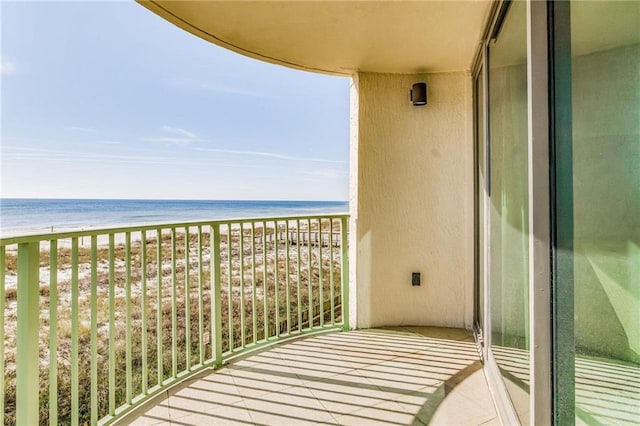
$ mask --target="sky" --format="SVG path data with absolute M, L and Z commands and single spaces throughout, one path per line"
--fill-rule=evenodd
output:
M 294 70 L 241 56 L 212 44 L 181 30 L 134 2 L 1 2 L 0 109 L 0 196 L 10 198 L 250 199 L 261 200 L 348 200 L 349 79 Z

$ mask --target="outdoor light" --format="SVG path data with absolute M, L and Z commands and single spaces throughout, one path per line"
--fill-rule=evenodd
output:
M 427 86 L 425 82 L 420 82 L 418 83 L 414 83 L 410 92 L 410 100 L 414 106 L 421 106 L 427 104 Z

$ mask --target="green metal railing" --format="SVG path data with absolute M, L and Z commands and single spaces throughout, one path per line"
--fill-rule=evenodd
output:
M 218 367 L 231 357 L 293 336 L 328 330 L 348 328 L 348 300 L 347 215 L 310 216 L 196 222 L 44 234 L 0 239 L 0 337 L 5 344 L 0 351 L 0 363 L 4 368 L 0 401 L 0 424 L 110 424 L 163 390 L 204 369 Z

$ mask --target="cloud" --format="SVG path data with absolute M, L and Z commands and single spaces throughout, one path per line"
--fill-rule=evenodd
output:
M 164 125 L 159 129 L 166 134 L 166 136 L 154 137 L 146 137 L 141 139 L 142 141 L 163 143 L 175 145 L 185 145 L 194 142 L 200 142 L 202 141 L 195 133 L 185 129 L 166 125 Z
M 176 79 L 168 82 L 169 85 L 193 90 L 226 94 L 262 98 L 274 98 L 274 96 L 267 95 L 267 94 L 239 88 L 231 86 L 211 83 L 210 82 L 196 81 L 184 79 Z
M 197 139 L 197 136 L 193 133 L 184 129 L 165 125 L 161 127 L 161 131 L 185 136 L 192 139 Z
M 304 157 L 300 157 L 287 155 L 278 153 L 268 152 L 253 151 L 235 150 L 221 149 L 207 148 L 196 148 L 196 150 L 200 151 L 233 154 L 240 155 L 259 156 L 289 161 L 305 161 L 310 162 L 333 163 L 339 164 L 345 162 L 338 160 L 332 160 L 320 158 Z
M 17 69 L 16 64 L 12 62 L 5 59 L 0 59 L 0 74 L 3 75 L 12 75 L 17 73 Z
M 310 170 L 307 169 L 299 171 L 299 175 L 310 178 L 327 179 L 340 179 L 344 178 L 348 175 L 347 171 L 343 170 L 323 169 L 325 170 Z
M 191 167 L 224 167 L 234 169 L 242 168 L 249 169 L 269 169 L 269 166 L 245 164 L 233 164 L 226 161 L 214 161 L 204 158 L 194 158 L 187 156 L 163 155 L 131 155 L 115 153 L 107 153 L 85 152 L 45 149 L 27 148 L 11 146 L 2 146 L 2 161 L 38 161 L 59 163 L 86 164 L 92 163 L 117 165 L 128 164 L 138 164 L 174 166 L 180 165 Z
M 96 141 L 96 143 L 100 144 L 111 145 L 119 145 L 123 143 L 119 141 L 105 140 Z
M 66 161 L 78 163 L 85 162 L 103 162 L 106 160 L 113 160 L 152 161 L 152 162 L 165 160 L 169 161 L 170 159 L 166 157 L 156 156 L 133 156 L 113 154 L 108 154 L 85 152 L 58 150 L 15 147 L 10 146 L 3 147 L 3 158 L 15 160 L 27 160 L 62 161 Z

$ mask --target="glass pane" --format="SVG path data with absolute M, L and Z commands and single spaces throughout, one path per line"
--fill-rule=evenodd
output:
M 529 313 L 528 264 L 528 167 L 526 10 L 524 2 L 513 2 L 494 45 L 490 45 L 489 66 L 490 164 L 491 189 L 490 200 L 490 279 L 492 339 L 491 349 L 505 380 L 506 386 L 520 420 L 524 425 L 529 423 Z
M 477 150 L 476 154 L 477 164 L 476 187 L 476 228 L 477 232 L 476 249 L 476 295 L 475 299 L 476 307 L 476 322 L 479 330 L 483 335 L 484 319 L 484 282 L 485 270 L 484 263 L 485 231 L 484 227 L 485 221 L 484 215 L 485 197 L 485 157 L 486 153 L 485 149 L 484 116 L 484 71 L 480 71 L 475 83 L 476 97 L 476 136 Z
M 574 224 L 574 263 L 576 420 L 576 424 L 640 424 L 640 2 L 579 2 L 571 2 L 572 93 Z

